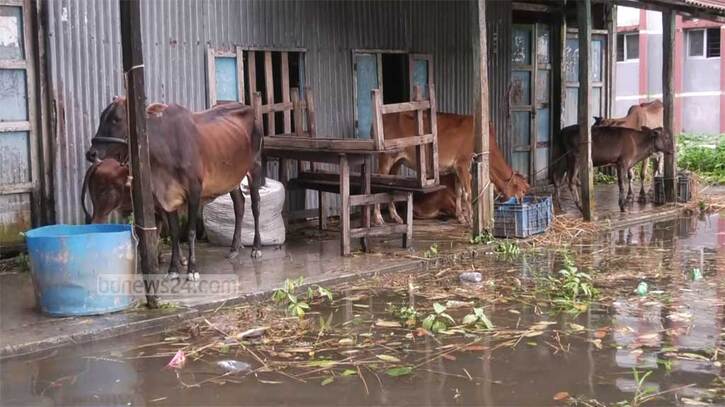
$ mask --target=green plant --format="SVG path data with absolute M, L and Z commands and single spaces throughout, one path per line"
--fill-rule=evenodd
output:
M 329 302 L 333 302 L 333 293 L 328 289 L 318 285 L 308 287 L 307 294 L 307 300 L 311 301 L 316 298 L 327 298 Z
M 550 297 L 556 302 L 567 307 L 578 308 L 581 303 L 587 303 L 592 300 L 598 295 L 598 291 L 593 285 L 591 275 L 580 271 L 575 266 L 573 260 L 565 252 L 562 269 L 558 271 L 557 276 L 548 276 L 548 288 Z
M 630 404 L 633 407 L 637 407 L 650 400 L 652 398 L 650 397 L 656 390 L 656 388 L 651 386 L 645 386 L 645 381 L 648 376 L 651 375 L 652 371 L 647 371 L 642 374 L 635 368 L 633 368 L 633 375 L 636 386 L 633 398 Z
M 438 256 L 438 245 L 435 243 L 430 246 L 428 250 L 426 250 L 423 254 L 425 258 L 434 258 Z
M 271 298 L 278 304 L 286 306 L 287 312 L 300 318 L 304 316 L 306 312 L 310 308 L 308 303 L 299 299 L 295 293 L 298 288 L 303 284 L 304 278 L 300 277 L 294 280 L 286 279 L 282 288 L 275 290 Z
M 449 315 L 445 311 L 447 310 L 446 306 L 436 302 L 433 305 L 433 309 L 434 313 L 428 315 L 422 322 L 423 328 L 431 332 L 436 333 L 446 330 L 448 326 L 448 323 L 455 324 L 455 320 Z
M 709 135 L 681 134 L 678 138 L 677 146 L 678 156 L 678 166 L 683 169 L 689 170 L 694 172 L 701 176 L 705 181 L 722 184 L 725 183 L 725 135 L 716 136 Z
M 30 269 L 30 261 L 29 256 L 25 253 L 19 253 L 15 258 L 15 264 L 19 272 L 28 272 Z
M 484 231 L 484 232 L 470 239 L 470 243 L 473 244 L 489 244 L 494 242 L 495 240 L 494 236 L 488 231 Z
M 597 168 L 594 173 L 594 183 L 597 184 L 614 184 L 616 180 L 615 176 L 607 174 L 606 174 L 601 170 Z
M 481 307 L 473 308 L 473 313 L 466 315 L 463 319 L 463 325 L 473 325 L 483 327 L 490 330 L 494 328 L 493 324 L 488 318 Z
M 500 242 L 499 242 L 494 250 L 495 253 L 502 255 L 506 257 L 516 257 L 522 252 L 517 243 L 509 240 L 505 240 Z
M 409 327 L 413 327 L 417 324 L 418 312 L 414 307 L 406 306 L 395 307 L 393 304 L 389 309 L 390 312 L 407 326 Z

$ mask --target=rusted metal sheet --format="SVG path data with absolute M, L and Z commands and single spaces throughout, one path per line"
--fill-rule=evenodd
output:
M 432 55 L 434 76 L 440 111 L 470 114 L 472 62 L 470 43 L 469 3 L 440 1 L 413 2 L 321 1 L 155 0 L 142 2 L 143 38 L 147 94 L 149 100 L 182 104 L 195 111 L 207 108 L 207 48 L 218 48 L 305 49 L 306 83 L 314 89 L 317 104 L 318 136 L 353 137 L 354 122 L 352 49 L 395 49 Z M 65 132 L 55 133 L 55 194 L 57 222 L 78 223 L 83 220 L 79 197 L 79 191 L 86 165 L 83 156 L 96 129 L 101 111 L 115 95 L 123 92 L 121 67 L 119 13 L 117 0 L 48 0 L 48 52 L 51 99 L 65 106 L 64 114 L 56 119 L 64 124 Z M 317 194 L 307 194 L 306 207 L 316 208 Z M 495 11 L 502 2 L 493 2 L 491 10 Z M 501 143 L 505 140 L 504 132 L 498 135 Z
M 512 161 L 512 146 L 510 108 L 510 93 L 509 88 L 511 81 L 511 64 L 512 56 L 511 52 L 512 26 L 512 3 L 505 1 L 495 1 L 487 3 L 487 15 L 489 76 L 490 80 L 489 86 L 490 98 L 490 117 L 493 122 L 496 133 L 496 140 L 506 159 L 510 164 Z

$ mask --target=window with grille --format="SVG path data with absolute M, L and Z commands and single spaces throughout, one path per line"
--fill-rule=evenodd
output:
M 622 62 L 622 61 L 637 60 L 639 59 L 639 33 L 626 33 L 624 34 L 619 34 L 617 37 L 617 61 Z
M 691 58 L 716 58 L 720 57 L 720 49 L 721 43 L 720 28 L 711 28 L 707 29 L 693 29 L 687 31 L 687 55 Z

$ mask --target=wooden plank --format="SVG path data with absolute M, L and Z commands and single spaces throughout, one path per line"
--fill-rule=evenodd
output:
M 27 62 L 24 60 L 0 60 L 0 69 L 26 69 L 27 67 Z
M 216 103 L 217 99 L 216 90 L 215 67 L 215 53 L 213 48 L 207 48 L 207 82 L 208 86 L 207 93 L 207 107 L 209 108 L 213 107 Z
M 665 129 L 672 137 L 673 145 L 677 146 L 677 136 L 674 131 L 674 115 L 675 91 L 674 84 L 675 56 L 676 14 L 671 11 L 664 11 L 662 15 L 663 41 L 662 82 L 664 111 L 663 114 L 663 124 Z M 677 153 L 675 148 L 674 154 L 664 154 L 664 171 L 665 197 L 667 202 L 676 202 L 676 173 Z
M 281 60 L 282 102 L 290 102 L 290 88 L 289 69 L 288 52 L 281 52 Z M 285 110 L 283 114 L 283 124 L 284 132 L 288 133 L 292 131 L 291 126 L 291 111 Z
M 235 49 L 236 53 L 237 69 L 237 77 L 238 87 L 239 101 L 243 104 L 247 104 L 245 90 L 245 80 L 244 82 L 245 75 L 243 53 L 242 47 L 237 46 Z
M 261 108 L 261 112 L 264 114 L 268 114 L 274 112 L 291 112 L 294 108 L 294 104 L 289 101 L 288 102 L 284 102 L 262 105 Z M 291 127 L 289 131 L 285 130 L 285 133 L 291 133 Z M 305 104 L 301 102 L 301 105 L 304 109 Z
M 472 44 L 474 59 L 474 87 L 473 92 L 474 120 L 475 158 L 472 166 L 473 180 L 472 191 L 473 197 L 473 227 L 472 232 L 473 236 L 477 236 L 492 228 L 493 208 L 493 197 L 489 174 L 489 110 L 488 63 L 486 25 L 486 0 L 476 0 L 476 11 L 477 27 L 474 31 Z
M 256 78 L 256 51 L 247 51 L 247 70 L 249 89 L 250 95 L 254 95 L 257 93 Z
M 334 180 L 321 180 L 298 178 L 293 179 L 289 181 L 289 188 L 306 189 L 321 191 L 338 194 L 339 192 L 339 174 L 333 174 L 337 178 Z M 399 185 L 392 185 L 372 182 L 371 189 L 373 193 L 408 192 L 418 194 L 426 194 L 442 190 L 446 188 L 444 185 L 439 185 L 422 188 L 416 187 L 410 187 Z M 351 192 L 359 192 L 361 183 L 359 176 L 351 176 Z M 412 180 L 417 183 L 417 180 L 413 179 Z
M 418 186 L 418 182 L 416 178 L 396 175 L 392 175 L 372 174 L 371 179 L 373 190 L 380 189 L 406 191 L 426 194 L 447 188 L 445 186 L 437 185 L 422 187 Z M 338 174 L 333 172 L 325 171 L 318 171 L 312 172 L 304 171 L 298 174 L 298 180 L 304 180 L 312 182 L 320 181 L 325 182 L 337 182 Z M 351 182 L 354 184 L 360 184 L 361 180 L 359 175 L 351 174 Z
M 27 121 L 24 122 L 0 122 L 0 132 L 5 132 L 26 131 L 31 131 L 31 123 Z
M 271 51 L 264 51 L 265 87 L 266 105 L 275 105 L 274 96 L 274 83 L 273 76 L 272 55 Z M 276 131 L 275 126 L 276 126 L 275 113 L 273 112 L 268 113 L 267 121 L 267 135 L 275 135 Z
M 427 169 L 428 171 L 426 144 L 420 144 L 416 146 L 417 176 L 421 187 L 427 184 Z M 423 138 L 424 130 L 423 110 L 416 110 L 416 131 L 419 138 Z M 416 104 L 422 100 L 422 91 L 420 86 L 415 86 L 414 89 L 413 98 Z
M 363 164 L 361 167 L 361 191 L 364 197 L 369 197 L 371 194 L 371 181 L 372 161 L 371 156 L 366 156 Z M 362 226 L 365 228 L 370 228 L 371 224 L 371 216 L 370 212 L 371 210 L 370 203 L 364 206 L 362 213 Z M 363 237 L 361 240 L 362 247 L 366 253 L 369 249 L 369 243 L 367 238 Z M 350 207 L 355 206 L 351 196 L 350 203 Z
M 417 111 L 426 110 L 430 110 L 430 102 L 427 100 L 419 100 L 421 101 L 405 102 L 393 104 L 385 104 L 381 106 L 381 110 L 382 114 L 390 114 L 395 113 Z
M 350 205 L 351 207 L 397 202 L 407 202 L 409 192 L 395 192 L 371 193 L 362 191 L 361 194 L 355 195 L 351 195 L 350 200 Z
M 291 98 L 293 107 L 294 123 L 294 135 L 298 137 L 302 137 L 304 133 L 303 112 L 302 107 L 300 101 L 299 92 L 298 88 L 291 88 Z
M 264 149 L 282 148 L 287 149 L 326 150 L 325 151 L 342 153 L 367 152 L 374 151 L 374 145 L 372 140 L 355 139 L 310 138 L 307 137 L 301 138 L 293 136 L 267 136 L 264 140 Z
M 431 157 L 433 176 L 434 174 L 434 185 L 439 185 L 440 181 L 438 151 L 438 138 L 437 115 L 437 107 L 435 86 L 430 82 L 428 94 L 431 107 L 430 112 L 430 117 L 432 141 Z M 429 60 L 429 70 L 432 64 Z
M 382 236 L 386 236 L 396 234 L 407 233 L 407 225 L 403 224 L 402 225 L 398 224 L 391 225 L 387 225 L 377 226 L 369 228 L 355 228 L 350 231 L 351 238 L 371 237 Z
M 27 182 L 25 183 L 0 185 L 0 195 L 15 194 L 21 193 L 32 192 L 35 186 L 33 182 Z
M 383 123 L 381 107 L 382 107 L 382 96 L 379 89 L 374 89 L 371 91 L 372 103 L 372 132 L 375 150 L 383 150 L 385 145 Z
M 307 126 L 308 132 L 310 137 L 315 138 L 317 137 L 316 112 L 313 93 L 311 87 L 305 87 L 305 105 L 307 113 Z
M 156 228 L 155 209 L 151 183 L 151 171 L 146 123 L 146 116 L 142 35 L 141 30 L 142 24 L 139 0 L 120 0 L 120 17 L 123 69 L 126 73 L 127 93 L 129 151 L 132 174 L 132 196 L 134 216 L 135 234 L 139 239 L 139 250 L 141 258 L 141 269 L 148 288 L 151 275 L 158 273 L 158 259 L 157 255 L 158 235 Z M 146 291 L 147 306 L 154 308 L 158 307 L 158 300 L 155 294 Z
M 397 150 L 401 150 L 407 147 L 413 146 L 417 146 L 421 145 L 430 144 L 434 142 L 435 138 L 433 134 L 425 134 L 417 136 L 412 136 L 403 138 L 388 140 L 385 141 L 385 149 Z
M 324 199 L 324 191 L 318 191 L 318 222 L 320 230 L 327 230 L 327 210 L 326 203 Z
M 578 96 L 579 104 L 578 115 L 579 135 L 580 139 L 579 176 L 581 183 L 581 195 L 584 220 L 589 221 L 593 220 L 594 199 L 593 180 L 593 167 L 591 151 L 592 144 L 591 139 L 591 131 L 588 120 L 591 116 L 591 31 L 592 27 L 591 6 L 591 0 L 579 0 L 577 4 L 577 19 L 579 30 L 579 83 Z
M 261 111 L 262 98 L 260 92 L 256 92 L 252 94 L 253 99 L 252 103 L 255 114 L 255 121 L 261 126 L 263 126 L 263 119 Z
M 346 156 L 343 154 L 339 156 L 339 169 L 340 199 L 340 209 L 341 239 L 341 252 L 344 257 L 351 254 L 350 216 L 350 178 L 348 161 Z

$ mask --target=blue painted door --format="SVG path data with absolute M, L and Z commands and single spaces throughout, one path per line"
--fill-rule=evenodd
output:
M 371 91 L 380 87 L 379 68 L 378 64 L 379 60 L 377 55 L 372 53 L 354 53 L 355 87 L 355 95 L 356 99 L 355 114 L 355 138 L 367 139 L 371 137 L 372 121 L 372 106 Z
M 412 98 L 413 92 L 413 88 L 416 86 L 420 86 L 424 100 L 428 98 L 428 87 L 431 77 L 431 64 L 432 58 L 428 55 L 411 55 L 409 60 L 410 68 L 411 85 L 410 94 Z
M 20 234 L 32 226 L 33 211 L 38 209 L 40 191 L 36 180 L 38 172 L 37 162 L 34 154 L 37 150 L 35 139 L 34 111 L 35 107 L 32 97 L 34 93 L 34 76 L 32 60 L 33 52 L 29 49 L 30 37 L 29 28 L 26 23 L 29 18 L 29 2 L 23 2 L 0 0 L 0 241 L 0 253 L 6 247 L 16 247 L 24 242 L 24 237 Z

